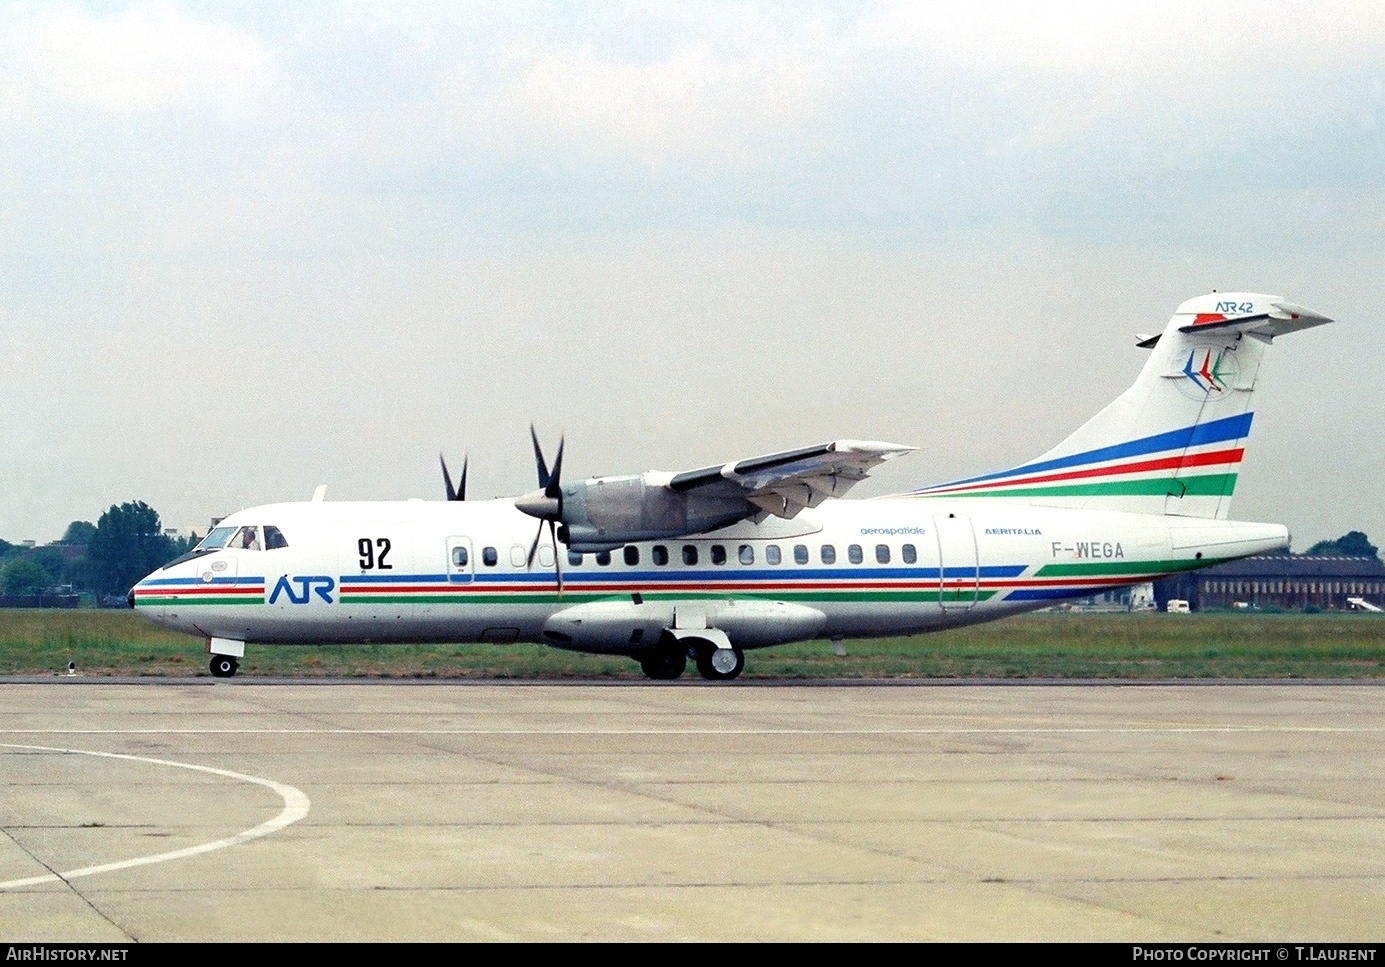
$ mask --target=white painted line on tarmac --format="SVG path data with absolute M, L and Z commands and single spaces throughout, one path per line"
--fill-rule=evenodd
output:
M 65 881 L 123 869 L 171 861 L 223 849 L 274 833 L 306 817 L 312 805 L 307 795 L 295 787 L 266 778 L 194 764 L 140 756 L 78 749 L 0 743 L 0 748 L 7 748 L 123 760 L 184 769 L 255 784 L 271 789 L 284 800 L 284 808 L 277 816 L 255 827 L 225 838 L 167 852 L 28 878 L 0 882 L 0 890 L 10 889 L 51 882 Z
M 555 728 L 457 729 L 283 728 L 93 729 L 9 729 L 0 727 L 0 734 L 13 735 L 43 734 L 54 735 L 275 735 L 462 736 L 589 735 L 593 736 L 770 735 L 1027 735 L 1188 734 L 1216 733 L 1237 734 L 1385 734 L 1385 726 L 1349 727 L 1263 725 L 1259 726 L 1164 726 L 1036 728 L 960 727 L 907 728 L 745 728 L 729 727 L 707 728 Z

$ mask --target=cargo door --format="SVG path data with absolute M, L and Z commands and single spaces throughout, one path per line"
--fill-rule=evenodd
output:
M 939 556 L 939 600 L 941 608 L 946 611 L 972 609 L 976 604 L 979 587 L 978 552 L 970 516 L 948 514 L 934 516 Z

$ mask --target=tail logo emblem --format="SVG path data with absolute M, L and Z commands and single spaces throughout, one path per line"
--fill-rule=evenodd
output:
M 1219 398 L 1226 395 L 1234 384 L 1237 373 L 1234 355 L 1230 350 L 1192 349 L 1182 370 L 1183 379 L 1178 382 L 1185 395 L 1198 400 Z

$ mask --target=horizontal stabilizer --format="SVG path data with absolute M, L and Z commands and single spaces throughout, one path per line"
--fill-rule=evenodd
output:
M 1179 327 L 1181 333 L 1189 334 L 1220 330 L 1246 333 L 1260 337 L 1268 341 L 1278 336 L 1329 323 L 1330 318 L 1292 303 L 1280 301 L 1272 303 L 1267 311 L 1238 314 L 1221 311 L 1193 313 L 1193 322 Z M 1227 304 L 1221 301 L 1216 308 L 1222 308 Z M 1188 304 L 1180 308 L 1181 315 Z

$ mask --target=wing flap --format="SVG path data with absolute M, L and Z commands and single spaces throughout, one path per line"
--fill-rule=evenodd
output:
M 826 498 L 843 496 L 857 483 L 866 478 L 873 467 L 917 448 L 878 441 L 838 440 L 821 445 L 750 458 L 720 466 L 703 468 L 674 475 L 666 486 L 674 492 L 697 496 L 700 491 L 710 494 L 738 493 L 752 505 L 775 516 L 790 519 L 806 507 L 816 507 Z

